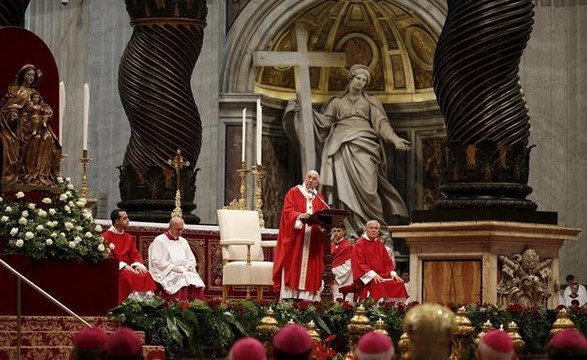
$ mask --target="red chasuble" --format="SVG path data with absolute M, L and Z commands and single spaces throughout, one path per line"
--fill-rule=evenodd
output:
M 391 280 L 390 274 L 394 267 L 384 244 L 378 239 L 371 241 L 361 236 L 354 246 L 352 251 L 351 262 L 354 283 L 361 287 L 362 285 L 362 290 L 360 296 L 360 300 L 368 296 L 376 300 L 383 298 L 397 298 L 404 299 L 408 297 L 404 284 L 396 280 Z M 374 271 L 383 278 L 390 280 L 375 284 L 373 280 L 364 285 L 360 278 L 371 270 Z
M 318 292 L 321 286 L 321 278 L 324 268 L 323 259 L 324 247 L 328 240 L 326 234 L 321 231 L 318 225 L 309 226 L 305 225 L 300 229 L 293 229 L 299 215 L 306 212 L 307 200 L 296 185 L 289 190 L 285 197 L 281 216 L 273 269 L 273 279 L 275 291 L 280 292 L 282 271 L 284 278 L 284 284 L 291 289 L 313 292 Z M 326 208 L 325 202 L 322 194 L 318 193 L 318 197 L 312 199 L 312 212 L 315 213 Z M 308 226 L 309 244 L 304 250 L 304 242 Z
M 109 256 L 125 263 L 130 266 L 134 263 L 139 263 L 143 264 L 143 259 L 140 255 L 137 249 L 134 241 L 131 235 L 125 232 L 121 234 L 107 230 L 102 234 L 105 240 L 107 245 L 114 244 L 115 248 L 111 251 Z M 137 291 L 141 292 L 152 291 L 156 290 L 156 284 L 149 273 L 139 274 L 127 270 L 119 269 L 119 289 L 118 294 L 120 304 L 126 299 L 130 293 Z
M 336 267 L 339 266 L 348 260 L 351 259 L 352 247 L 346 238 L 343 238 L 338 244 L 338 245 L 334 242 L 331 243 L 331 253 L 333 257 L 332 263 L 332 267 Z

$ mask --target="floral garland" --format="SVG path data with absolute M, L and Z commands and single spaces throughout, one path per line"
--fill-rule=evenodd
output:
M 0 197 L 0 234 L 4 237 L 5 244 L 4 253 L 25 255 L 37 259 L 55 258 L 65 260 L 85 261 L 95 263 L 99 262 L 106 258 L 110 250 L 106 245 L 101 234 L 102 228 L 94 223 L 91 211 L 85 207 L 87 201 L 79 196 L 70 178 L 57 177 L 57 184 L 61 193 L 50 195 L 41 199 L 40 203 L 30 202 L 22 191 L 4 199 Z

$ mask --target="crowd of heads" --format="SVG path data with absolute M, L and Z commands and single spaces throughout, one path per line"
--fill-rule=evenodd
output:
M 101 328 L 95 326 L 90 328 L 85 328 L 79 331 L 74 338 L 73 343 L 72 359 L 77 360 L 140 360 L 144 359 L 143 352 L 143 342 L 139 335 L 131 329 L 126 327 L 122 327 L 109 334 Z

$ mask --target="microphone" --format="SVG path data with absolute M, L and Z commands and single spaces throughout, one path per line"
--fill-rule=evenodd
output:
M 320 197 L 318 197 L 317 191 L 314 189 L 309 189 L 308 191 L 317 198 L 329 209 L 331 209 L 331 207 Z

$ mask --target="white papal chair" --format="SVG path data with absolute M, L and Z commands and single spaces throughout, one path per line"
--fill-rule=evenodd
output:
M 250 294 L 250 287 L 257 287 L 257 299 L 262 300 L 263 292 L 263 286 L 273 286 L 272 278 L 273 262 L 264 260 L 263 247 L 276 247 L 276 241 L 261 241 L 261 230 L 257 211 L 245 210 L 217 209 L 217 214 L 220 233 L 220 244 L 222 248 L 223 269 L 222 282 L 222 296 L 224 303 L 227 299 L 229 287 L 238 285 L 246 286 L 248 299 Z

